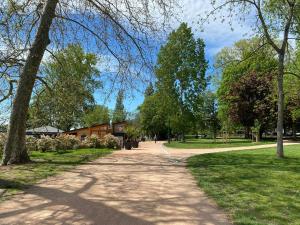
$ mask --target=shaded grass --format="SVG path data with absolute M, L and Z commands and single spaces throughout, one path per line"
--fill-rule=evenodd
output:
M 170 143 L 165 143 L 165 146 L 172 148 L 188 149 L 207 148 L 219 148 L 234 147 L 251 146 L 267 144 L 272 144 L 276 142 L 268 140 L 263 140 L 260 142 L 252 142 L 251 140 L 245 139 L 228 139 L 228 140 L 227 144 L 224 139 L 187 139 L 186 142 L 176 141 L 174 141 L 169 144 Z
M 62 152 L 31 152 L 30 155 L 32 162 L 27 164 L 7 166 L 5 167 L 0 167 L 0 189 L 6 189 L 6 193 L 0 198 L 1 201 L 12 195 L 18 193 L 26 188 L 42 179 L 58 174 L 60 172 L 68 170 L 75 166 L 95 159 L 106 155 L 112 152 L 108 149 L 80 149 L 78 150 L 70 150 Z
M 231 215 L 235 224 L 242 225 L 300 225 L 300 146 L 285 146 L 286 159 L 277 159 L 275 156 L 275 149 L 267 149 L 244 151 L 220 153 L 200 155 L 189 158 L 188 163 L 188 167 L 196 179 L 200 187 Z

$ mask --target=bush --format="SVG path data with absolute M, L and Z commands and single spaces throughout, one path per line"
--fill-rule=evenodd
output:
M 0 133 L 0 154 L 2 154 L 4 147 L 7 137 L 6 133 Z
M 38 139 L 37 144 L 37 149 L 42 152 L 51 151 L 55 151 L 56 149 L 57 143 L 56 145 L 56 140 L 48 136 L 46 136 L 42 135 L 40 139 Z
M 119 138 L 116 137 L 110 134 L 108 134 L 104 136 L 104 145 L 106 148 L 115 149 L 119 149 L 121 148 L 120 143 L 120 142 Z
M 72 135 L 68 135 L 62 134 L 64 135 L 60 135 L 55 138 L 56 144 L 56 150 L 65 150 L 74 149 L 78 149 L 80 145 L 80 141 L 76 136 Z
M 101 139 L 96 135 L 90 135 L 92 136 L 87 138 L 82 142 L 81 147 L 88 148 L 100 148 L 104 147 L 103 140 Z
M 37 142 L 38 142 L 37 138 L 36 138 L 32 136 L 26 136 L 26 147 L 27 151 L 37 151 L 38 149 L 38 147 Z

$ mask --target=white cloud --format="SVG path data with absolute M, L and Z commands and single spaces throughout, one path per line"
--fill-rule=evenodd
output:
M 204 39 L 206 43 L 207 47 L 207 56 L 212 57 L 224 47 L 230 46 L 235 42 L 239 40 L 250 36 L 252 32 L 251 25 L 251 21 L 249 20 L 243 24 L 239 24 L 239 17 L 233 18 L 233 23 L 230 27 L 229 22 L 225 20 L 222 24 L 221 17 L 223 16 L 227 16 L 228 12 L 224 11 L 217 14 L 217 18 L 221 19 L 214 20 L 212 19 L 202 25 L 200 20 L 206 16 L 208 11 L 209 13 L 212 9 L 211 0 L 183 0 L 181 4 L 182 5 L 181 14 L 181 21 L 187 22 L 192 28 L 196 36 Z M 174 23 L 175 29 L 179 24 Z M 200 31 L 203 29 L 203 32 Z

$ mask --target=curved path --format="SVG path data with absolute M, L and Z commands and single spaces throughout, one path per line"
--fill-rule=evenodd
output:
M 195 153 L 199 154 L 206 151 L 187 150 L 189 153 L 175 150 L 168 150 L 160 143 L 145 142 L 141 144 L 141 148 L 131 151 L 117 151 L 111 155 L 77 167 L 71 171 L 52 177 L 37 184 L 28 189 L 22 194 L 0 204 L 0 224 L 44 224 L 72 224 L 85 225 L 89 224 L 110 225 L 158 225 L 162 224 L 175 225 L 227 225 L 231 224 L 226 216 L 197 186 L 193 178 L 185 167 L 184 158 Z M 224 149 L 213 150 L 208 151 L 224 151 Z

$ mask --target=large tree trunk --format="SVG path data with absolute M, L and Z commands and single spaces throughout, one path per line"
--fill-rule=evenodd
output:
M 284 157 L 283 142 L 283 121 L 284 117 L 283 113 L 284 109 L 284 102 L 283 85 L 284 65 L 284 54 L 279 54 L 279 66 L 277 78 L 278 88 L 278 110 L 277 129 L 277 155 L 279 158 L 283 158 Z
M 40 64 L 47 46 L 50 42 L 49 37 L 49 32 L 53 19 L 55 15 L 55 11 L 58 0 L 47 0 L 44 9 L 37 32 L 34 42 L 30 50 L 23 69 L 21 73 L 18 86 L 13 104 L 10 120 L 9 128 L 8 133 L 8 138 L 4 150 L 2 164 L 5 165 L 13 163 L 24 163 L 29 161 L 29 157 L 26 150 L 25 143 L 26 122 L 26 118 L 29 106 L 30 99 L 37 74 Z

